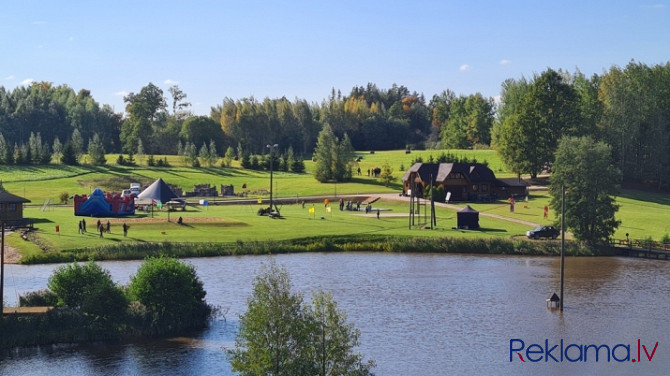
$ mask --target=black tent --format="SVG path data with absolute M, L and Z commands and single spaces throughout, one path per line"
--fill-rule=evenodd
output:
M 457 227 L 463 229 L 479 229 L 479 212 L 468 205 L 466 207 L 457 212 Z
M 168 186 L 161 178 L 159 178 L 136 197 L 139 199 L 150 199 L 157 202 L 164 204 L 178 197 Z

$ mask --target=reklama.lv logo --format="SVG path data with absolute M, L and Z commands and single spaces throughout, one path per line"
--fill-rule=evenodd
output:
M 547 362 L 551 361 L 556 362 L 609 362 L 613 361 L 620 362 L 629 362 L 638 363 L 645 360 L 652 362 L 659 344 L 657 340 L 653 347 L 642 344 L 640 339 L 631 345 L 622 343 L 611 346 L 604 344 L 599 345 L 591 344 L 577 344 L 575 343 L 565 344 L 562 338 L 559 343 L 550 343 L 549 339 L 545 339 L 544 344 L 531 344 L 527 346 L 523 340 L 519 339 L 510 339 L 509 348 L 509 361 L 532 362 Z

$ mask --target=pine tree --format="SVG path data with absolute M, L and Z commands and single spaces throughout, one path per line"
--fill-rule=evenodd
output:
M 314 154 L 313 153 L 315 159 L 314 174 L 315 178 L 321 183 L 333 180 L 335 178 L 333 168 L 336 162 L 333 151 L 337 149 L 337 140 L 329 124 L 325 124 L 318 136 Z
M 63 164 L 68 165 L 78 165 L 78 158 L 77 158 L 75 149 L 71 142 L 67 142 L 64 146 L 62 152 L 62 154 L 60 159 Z

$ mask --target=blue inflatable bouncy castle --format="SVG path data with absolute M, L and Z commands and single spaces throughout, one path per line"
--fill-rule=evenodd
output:
M 134 200 L 134 195 L 122 197 L 118 194 L 105 194 L 101 189 L 97 188 L 89 196 L 83 195 L 74 195 L 74 216 L 81 216 L 106 217 L 117 217 L 135 215 Z

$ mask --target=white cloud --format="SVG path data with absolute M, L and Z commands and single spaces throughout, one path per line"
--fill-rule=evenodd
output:
M 115 96 L 120 96 L 124 97 L 128 95 L 128 92 L 124 91 L 119 91 L 114 93 Z
M 21 83 L 22 86 L 28 86 L 32 84 L 32 83 L 36 81 L 32 78 L 26 78 L 28 79 L 24 79 Z
M 502 65 L 507 65 L 511 64 L 511 61 L 506 59 L 502 59 L 504 60 L 501 60 L 499 64 Z
M 179 82 L 174 80 L 168 79 L 164 81 L 165 84 L 170 85 L 175 85 L 179 84 Z
M 459 67 L 460 72 L 461 71 L 467 71 L 471 70 L 471 68 L 468 64 L 464 64 Z
M 15 76 L 13 75 L 8 75 L 10 76 L 6 76 L 5 79 L 6 80 L 14 80 Z

